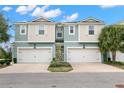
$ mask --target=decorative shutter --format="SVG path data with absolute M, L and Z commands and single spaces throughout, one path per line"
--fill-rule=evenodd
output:
M 89 35 L 89 25 L 87 25 L 86 24 L 84 32 L 85 30 L 84 34 L 85 32 L 85 35 Z
M 44 34 L 47 34 L 47 27 L 48 27 L 45 23 L 44 28 Z
M 39 35 L 39 25 L 35 25 L 36 36 L 37 35 Z

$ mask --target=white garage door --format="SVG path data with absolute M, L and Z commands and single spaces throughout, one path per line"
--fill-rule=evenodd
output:
M 101 62 L 101 55 L 99 50 L 97 49 L 88 49 L 76 48 L 72 48 L 74 49 L 71 48 L 69 49 L 68 50 L 68 57 L 67 58 L 68 62 Z
M 122 53 L 119 51 L 117 51 L 116 54 L 116 61 L 119 61 L 124 62 L 124 53 Z M 110 53 L 111 54 L 111 58 L 112 58 L 112 54 Z
M 19 63 L 24 63 L 28 62 L 35 63 L 46 62 L 50 62 L 52 59 L 52 52 L 50 48 L 46 48 L 34 49 L 25 48 L 27 49 L 22 48 L 24 49 L 20 48 L 18 51 L 18 58 L 17 58 Z

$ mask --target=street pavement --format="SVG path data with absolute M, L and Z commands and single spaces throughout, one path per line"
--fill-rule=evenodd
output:
M 80 73 L 18 73 L 0 74 L 0 88 L 115 88 L 115 85 L 118 84 L 124 84 L 124 72 L 97 72 L 91 73 L 89 72 L 85 73 L 87 72 L 82 73 L 84 72 Z

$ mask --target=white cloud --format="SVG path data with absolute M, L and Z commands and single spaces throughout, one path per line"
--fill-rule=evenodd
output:
M 26 14 L 31 11 L 37 6 L 35 5 L 29 5 L 27 6 L 19 6 L 16 10 L 16 12 L 22 15 Z
M 101 5 L 100 7 L 105 9 L 106 8 L 112 8 L 117 6 L 115 5 Z
M 8 11 L 12 10 L 12 7 L 6 6 L 1 10 L 8 12 Z
M 33 11 L 32 16 L 36 16 L 36 17 L 42 16 L 47 18 L 53 18 L 53 17 L 56 17 L 61 15 L 62 11 L 58 7 L 57 9 L 47 10 L 49 8 L 49 6 L 38 7 Z M 47 11 L 46 11 L 47 10 Z
M 73 13 L 72 15 L 68 16 L 64 16 L 65 19 L 61 21 L 66 22 L 70 22 L 76 20 L 78 17 L 78 13 Z

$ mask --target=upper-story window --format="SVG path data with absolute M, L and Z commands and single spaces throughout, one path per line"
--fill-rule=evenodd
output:
M 57 37 L 62 37 L 62 33 L 57 33 Z
M 69 26 L 69 35 L 74 35 L 75 33 L 75 26 L 71 25 L 73 26 Z
M 45 31 L 44 29 L 44 25 L 39 25 L 38 35 L 44 35 Z
M 26 35 L 26 25 L 20 25 L 20 35 Z
M 95 26 L 91 25 L 89 27 L 89 35 L 94 35 L 94 27 Z

